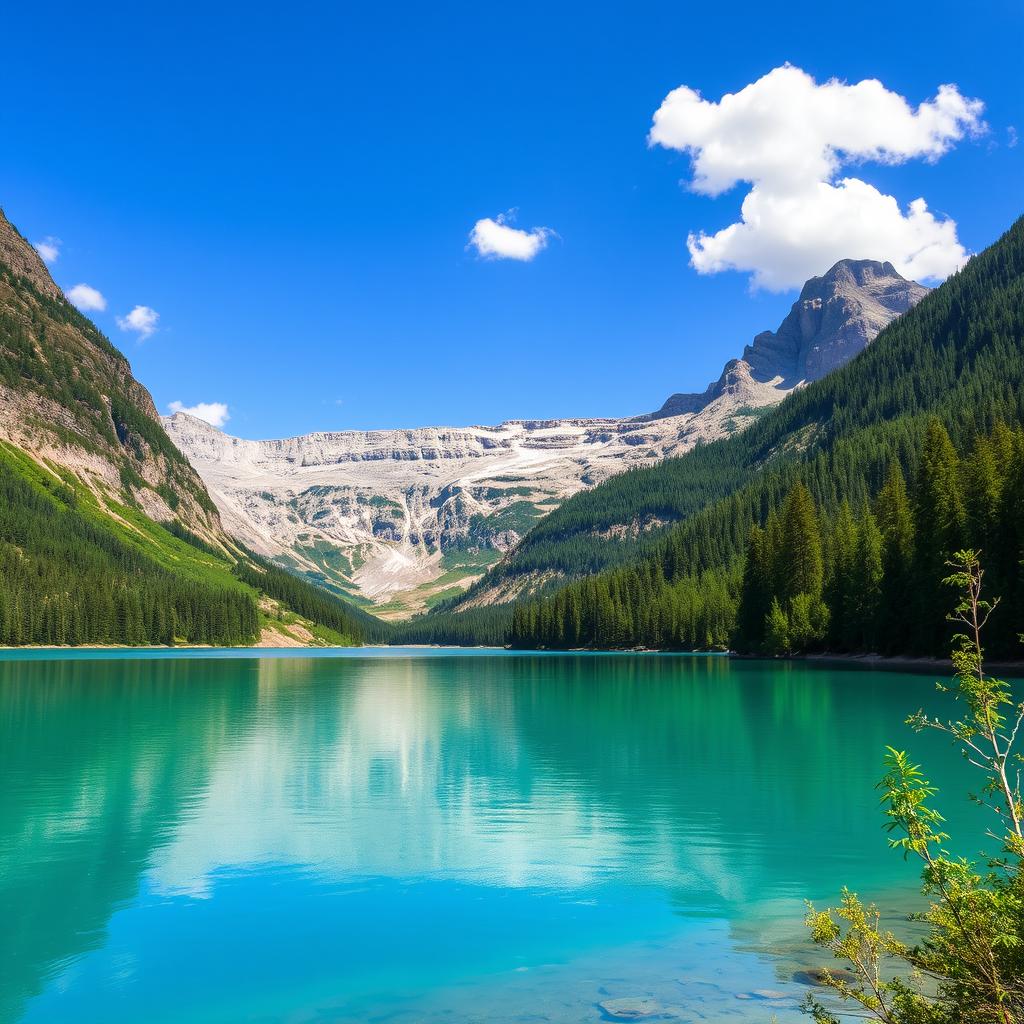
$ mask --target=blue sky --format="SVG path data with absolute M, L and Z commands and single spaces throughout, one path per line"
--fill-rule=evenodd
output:
M 253 438 L 315 430 L 496 422 L 505 418 L 631 414 L 656 408 L 672 391 L 702 389 L 757 331 L 777 325 L 796 293 L 752 288 L 750 270 L 699 274 L 691 265 L 686 236 L 736 223 L 749 182 L 713 196 L 695 189 L 689 152 L 646 142 L 654 114 L 671 91 L 684 84 L 716 102 L 790 61 L 816 81 L 876 79 L 915 108 L 948 82 L 985 108 L 941 156 L 919 154 L 897 164 L 858 159 L 839 170 L 906 205 L 921 196 L 938 219 L 953 218 L 959 245 L 977 252 L 1024 211 L 1024 112 L 1019 50 L 1024 24 L 1019 3 L 997 2 L 975 6 L 936 2 L 855 11 L 844 5 L 681 4 L 247 5 L 11 5 L 4 15 L 4 98 L 0 110 L 0 206 L 31 240 L 60 239 L 52 273 L 63 288 L 84 282 L 103 294 L 107 308 L 90 314 L 124 351 L 163 411 L 171 402 L 227 404 L 227 430 Z M 481 258 L 467 243 L 475 224 L 516 208 L 515 228 L 554 231 L 531 260 Z M 123 331 L 117 324 L 140 306 L 160 314 L 148 337 L 145 310 Z M 792 219 L 803 234 L 814 232 L 814 210 Z M 849 255 L 895 258 L 884 251 Z

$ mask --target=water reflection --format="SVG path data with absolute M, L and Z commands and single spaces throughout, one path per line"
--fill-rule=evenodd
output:
M 871 793 L 878 759 L 864 756 L 864 745 L 877 752 L 898 728 L 902 708 L 880 715 L 878 706 L 799 672 L 751 670 L 718 660 L 501 658 L 479 660 L 317 663 L 262 661 L 252 726 L 219 749 L 205 794 L 157 860 L 155 876 L 170 889 L 200 891 L 215 870 L 271 862 L 300 864 L 331 877 L 447 877 L 495 885 L 584 887 L 611 880 L 675 887 L 691 894 L 694 906 L 719 908 L 805 887 L 809 879 L 799 856 L 816 834 L 839 844 L 851 860 L 877 850 L 877 817 Z
M 118 909 L 133 910 L 140 935 L 122 944 L 129 977 L 145 977 L 143 949 L 165 957 L 151 907 L 206 900 L 215 959 L 222 943 L 252 944 L 243 915 L 227 913 L 231 891 L 292 902 L 279 910 L 298 948 L 315 941 L 352 960 L 361 943 L 318 932 L 311 919 L 335 914 L 330 896 L 368 893 L 347 903 L 346 927 L 363 931 L 363 972 L 394 970 L 383 921 L 417 932 L 421 915 L 448 968 L 469 957 L 462 936 L 446 935 L 443 914 L 452 911 L 451 929 L 473 935 L 473 902 L 488 901 L 485 918 L 527 945 L 538 921 L 537 892 L 555 898 L 550 937 L 572 950 L 607 938 L 597 915 L 563 908 L 596 903 L 618 914 L 623 941 L 667 926 L 663 913 L 740 921 L 806 896 L 829 896 L 843 880 L 877 890 L 904 876 L 900 862 L 883 855 L 874 794 L 880 749 L 897 737 L 905 712 L 932 698 L 929 680 L 695 658 L 521 657 L 0 663 L 0 915 L 0 1017 L 11 1019 L 56 976 L 73 989 L 69 966 L 90 950 L 119 946 L 106 929 Z M 956 759 L 934 747 L 928 757 L 941 783 Z M 338 972 L 325 954 L 318 984 L 329 985 Z M 406 952 L 411 962 L 422 958 L 413 943 Z
M 0 663 L 0 940 L 0 1019 L 12 1018 L 22 999 L 38 990 L 47 970 L 103 943 L 105 927 L 115 907 L 131 900 L 155 849 L 173 839 L 174 832 L 204 788 L 210 763 L 235 731 L 247 728 L 245 685 L 219 686 L 218 672 L 169 660 L 156 663 Z

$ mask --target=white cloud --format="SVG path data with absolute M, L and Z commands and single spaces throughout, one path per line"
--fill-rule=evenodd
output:
M 545 227 L 537 227 L 527 231 L 508 226 L 515 216 L 515 211 L 511 210 L 494 218 L 484 218 L 477 221 L 470 233 L 468 248 L 474 248 L 480 257 L 487 259 L 511 259 L 530 262 L 546 245 L 555 232 Z
M 985 132 L 982 101 L 963 97 L 955 85 L 940 85 L 935 97 L 913 109 L 904 98 L 873 79 L 850 85 L 834 79 L 820 85 L 800 69 L 786 64 L 719 102 L 704 100 L 685 85 L 670 93 L 655 114 L 648 144 L 686 152 L 693 161 L 693 191 L 715 197 L 744 181 L 751 186 L 742 204 L 741 220 L 713 234 L 691 233 L 688 242 L 693 267 L 703 274 L 729 269 L 752 272 L 755 286 L 780 290 L 800 284 L 844 257 L 890 260 L 904 276 L 935 279 L 947 276 L 965 261 L 967 253 L 957 240 L 955 221 L 934 217 L 923 199 L 915 199 L 904 212 L 895 198 L 854 177 L 838 177 L 843 166 L 866 163 L 900 164 L 912 159 L 937 160 L 960 139 Z
M 84 283 L 79 283 L 64 292 L 69 301 L 81 311 L 85 312 L 98 311 L 104 311 L 108 305 L 104 296 L 96 289 Z
M 201 402 L 187 408 L 181 401 L 173 401 L 168 405 L 171 413 L 181 412 L 205 421 L 215 427 L 222 427 L 230 418 L 227 404 L 218 402 L 205 403 Z
M 34 247 L 37 251 L 45 263 L 52 264 L 56 262 L 60 254 L 60 249 L 63 243 L 60 239 L 53 236 L 47 236 L 41 241 L 34 243 Z
M 147 338 L 156 331 L 159 318 L 159 313 L 147 306 L 137 305 L 124 317 L 117 317 L 118 327 L 123 331 L 136 332 L 141 340 Z

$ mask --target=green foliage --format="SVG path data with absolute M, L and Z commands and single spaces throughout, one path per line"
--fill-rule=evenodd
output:
M 43 435 L 48 435 L 67 444 L 111 459 L 120 472 L 125 494 L 145 486 L 138 468 L 150 455 L 162 459 L 165 476 L 160 492 L 173 510 L 185 491 L 203 510 L 214 515 L 215 507 L 181 452 L 175 447 L 152 412 L 150 398 L 132 376 L 127 360 L 91 322 L 62 297 L 50 296 L 0 263 L 0 384 L 21 395 L 31 392 L 61 407 L 60 423 L 41 419 L 33 425 Z
M 324 642 L 349 643 L 386 636 L 387 627 L 316 588 L 246 555 L 236 560 L 176 521 L 157 525 L 136 508 L 113 504 L 107 510 L 83 487 L 77 491 L 11 446 L 0 445 L 0 646 L 113 644 L 138 645 L 182 643 L 225 646 L 250 644 L 258 638 L 261 622 L 256 600 L 262 591 L 311 621 L 313 634 Z
M 790 637 L 790 628 L 789 617 L 784 610 L 777 597 L 773 597 L 769 611 L 765 618 L 763 630 L 763 648 L 766 652 L 776 656 L 788 655 L 792 649 Z
M 826 636 L 830 620 L 830 612 L 820 597 L 802 591 L 791 599 L 788 606 L 789 636 L 791 650 L 805 651 L 819 645 Z
M 875 517 L 866 507 L 862 513 L 856 541 L 847 609 L 847 620 L 844 638 L 847 646 L 854 650 L 877 650 L 881 623 L 880 619 L 885 575 L 883 563 L 882 536 Z
M 204 510 L 215 530 L 216 507 L 192 469 L 164 431 L 146 391 L 133 379 L 128 362 L 91 322 L 61 296 L 46 293 L 0 264 L 0 389 L 44 410 L 38 418 L 26 413 L 20 425 L 26 434 L 101 456 L 118 471 L 122 494 L 99 497 L 57 464 L 45 469 L 13 446 L 0 444 L 0 644 L 247 644 L 260 633 L 259 592 L 268 593 L 311 620 L 314 634 L 326 639 L 357 639 L 367 632 L 358 613 L 322 592 L 258 562 L 208 543 L 178 521 L 160 525 L 145 516 L 137 503 L 138 493 L 152 486 L 173 512 Z
M 299 577 L 248 552 L 246 559 L 239 561 L 235 568 L 236 576 L 250 586 L 283 603 L 293 611 L 302 616 L 327 627 L 346 638 L 347 643 L 355 645 L 386 639 L 389 632 L 387 624 Z
M 225 553 L 213 545 L 204 540 L 177 520 L 171 520 L 160 524 L 167 532 L 202 552 L 214 558 L 222 559 Z
M 961 596 L 950 618 L 966 629 L 954 638 L 952 658 L 957 680 L 956 697 L 967 705 L 964 718 L 943 722 L 918 712 L 908 720 L 915 730 L 936 729 L 949 735 L 961 746 L 965 759 L 984 774 L 981 801 L 993 811 L 996 824 L 987 834 L 1001 849 L 982 869 L 965 859 L 951 857 L 943 847 L 950 837 L 941 830 L 943 817 L 930 803 L 938 793 L 904 751 L 889 747 L 885 759 L 886 773 L 880 784 L 890 847 L 921 861 L 923 891 L 930 905 L 917 919 L 925 925 L 926 937 L 912 946 L 881 929 L 878 911 L 845 888 L 839 908 L 819 911 L 809 907 L 807 922 L 813 941 L 850 965 L 851 972 L 829 972 L 824 980 L 844 1004 L 855 1004 L 852 1015 L 892 1024 L 1022 1024 L 1024 1018 L 1024 846 L 1019 768 L 1022 759 L 1013 748 L 1024 717 L 1024 704 L 1014 705 L 1007 683 L 985 674 L 981 633 L 999 602 L 982 598 L 983 573 L 976 550 L 956 551 L 945 584 L 957 587 Z M 812 995 L 806 1007 L 819 1024 L 836 1024 L 840 1016 Z
M 258 631 L 257 607 L 252 593 L 236 586 L 218 586 L 215 582 L 176 573 L 159 564 L 143 548 L 97 522 L 76 500 L 68 500 L 68 488 L 59 482 L 47 487 L 34 484 L 7 448 L 0 452 L 0 645 L 153 644 L 187 643 L 228 645 L 252 642 Z
M 392 644 L 435 644 L 465 646 L 504 646 L 508 639 L 512 609 L 508 604 L 490 607 L 474 608 L 455 613 L 443 612 L 419 616 L 408 621 L 394 624 L 388 640 Z
M 783 597 L 792 601 L 801 595 L 820 596 L 823 583 L 823 569 L 822 546 L 817 516 L 813 499 L 804 484 L 798 482 L 788 494 L 782 509 L 782 538 L 776 566 L 776 576 L 778 587 Z
M 927 574 L 957 549 L 948 545 L 981 531 L 989 540 L 993 571 L 1013 617 L 1024 620 L 1024 581 L 1020 567 L 1024 554 L 1024 430 L 997 425 L 991 435 L 978 436 L 963 459 L 946 443 L 947 435 L 936 423 L 922 441 L 941 453 L 940 473 L 947 483 L 941 487 L 921 480 L 937 466 L 933 456 L 916 460 L 915 492 L 926 497 L 911 505 L 899 464 L 890 467 L 872 507 L 869 490 L 856 517 L 844 499 L 830 516 L 822 516 L 802 481 L 770 505 L 765 522 L 749 527 L 745 552 L 696 574 L 673 575 L 693 560 L 692 524 L 684 524 L 652 555 L 638 562 L 568 584 L 552 595 L 519 601 L 510 618 L 509 640 L 515 645 L 555 647 L 650 647 L 700 649 L 731 646 L 741 652 L 785 655 L 809 651 L 882 651 L 886 653 L 933 653 L 947 633 L 920 620 L 942 596 Z M 998 494 L 983 516 L 947 516 L 945 534 L 936 529 L 936 508 L 974 508 L 947 499 L 959 493 L 959 482 L 984 476 L 986 492 Z M 1017 639 L 1005 621 L 993 631 L 993 649 L 1009 655 Z M 980 471 L 974 463 L 979 457 L 986 461 Z

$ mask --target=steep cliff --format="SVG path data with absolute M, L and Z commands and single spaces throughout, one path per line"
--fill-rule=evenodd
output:
M 841 260 L 824 275 L 810 279 L 777 331 L 763 331 L 745 348 L 742 357 L 727 364 L 721 377 L 702 394 L 676 394 L 669 398 L 655 416 L 672 416 L 701 410 L 725 393 L 741 394 L 753 399 L 771 391 L 785 393 L 795 386 L 817 380 L 841 366 L 863 350 L 893 318 L 907 311 L 928 293 L 928 288 L 902 277 L 891 264 L 868 260 Z

